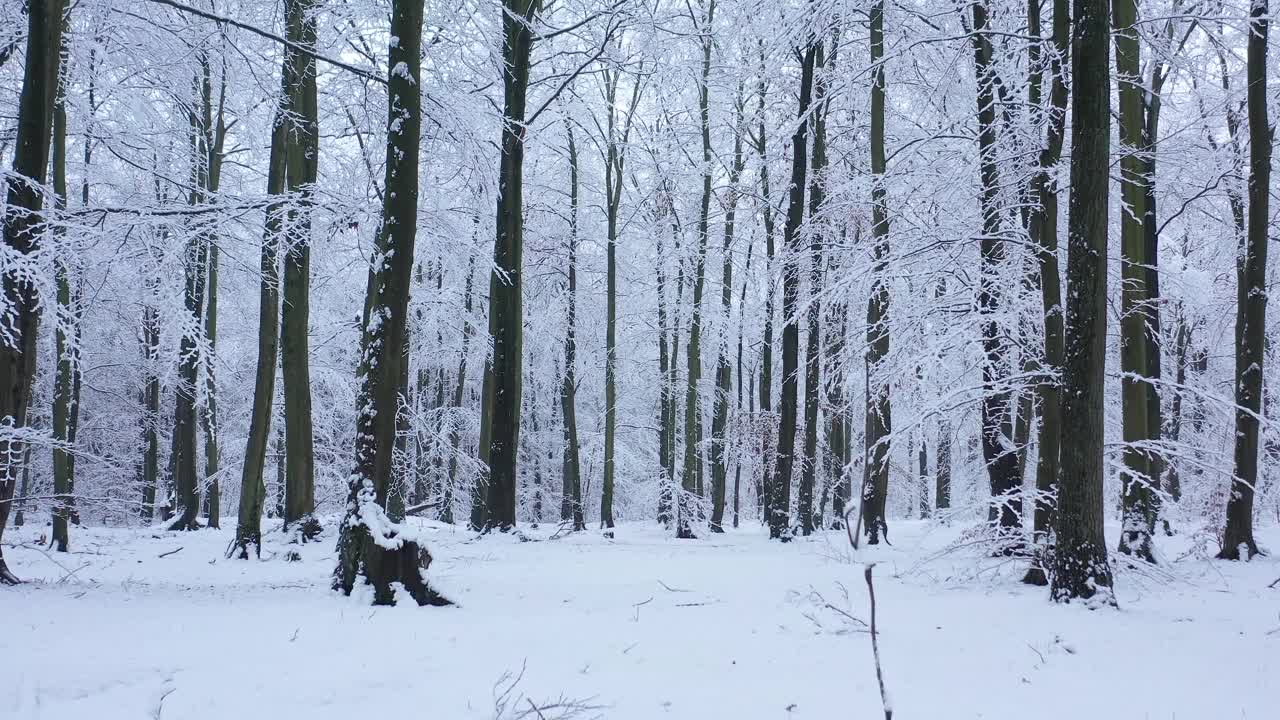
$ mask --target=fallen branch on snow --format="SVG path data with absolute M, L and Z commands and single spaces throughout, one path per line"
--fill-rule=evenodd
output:
M 864 577 L 868 589 L 870 601 L 870 631 L 877 679 L 881 696 L 885 720 L 892 720 L 893 713 L 891 703 L 885 688 L 877 638 L 876 617 L 876 606 L 872 573 L 875 563 L 868 563 L 865 568 Z

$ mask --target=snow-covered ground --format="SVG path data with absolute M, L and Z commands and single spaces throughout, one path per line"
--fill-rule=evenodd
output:
M 262 561 L 224 560 L 229 530 L 188 533 L 73 528 L 73 553 L 53 556 L 32 546 L 44 528 L 28 526 L 5 534 L 5 556 L 27 584 L 0 590 L 0 717 L 26 720 L 427 718 L 431 719 L 596 717 L 607 718 L 876 718 L 881 712 L 869 636 L 858 622 L 869 617 L 862 562 L 875 560 L 879 637 L 886 683 L 898 718 L 1274 719 L 1280 716 L 1280 587 L 1267 588 L 1280 574 L 1275 556 L 1246 563 L 1209 562 L 1189 531 L 1161 540 L 1161 568 L 1119 570 L 1118 610 L 1052 606 L 1043 589 L 1020 585 L 1020 565 L 956 553 L 933 556 L 961 535 L 961 528 L 900 521 L 892 524 L 894 547 L 865 550 L 852 560 L 843 533 L 830 533 L 784 545 L 768 542 L 756 526 L 697 541 L 675 541 L 649 525 L 622 525 L 612 541 L 594 532 L 548 540 L 551 529 L 526 530 L 531 543 L 430 525 L 433 585 L 457 603 L 454 608 L 374 608 L 328 590 L 334 531 L 286 563 L 284 545 L 269 545 Z M 1266 527 L 1261 543 L 1280 551 L 1280 532 Z

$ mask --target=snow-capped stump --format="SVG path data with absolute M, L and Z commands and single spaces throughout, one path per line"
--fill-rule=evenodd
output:
M 338 547 L 339 558 L 334 580 L 334 588 L 349 596 L 359 581 L 371 586 L 374 592 L 373 605 L 395 605 L 398 584 L 420 605 L 443 606 L 453 604 L 428 586 L 424 575 L 433 558 L 412 527 L 391 521 L 377 501 L 371 487 L 362 490 L 343 524 Z

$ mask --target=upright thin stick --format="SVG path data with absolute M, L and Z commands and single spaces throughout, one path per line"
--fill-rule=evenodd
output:
M 885 720 L 892 720 L 893 713 L 891 703 L 886 691 L 878 647 L 876 623 L 876 606 L 872 574 L 875 563 L 868 563 L 865 567 L 864 576 L 868 589 L 870 601 L 870 631 L 877 679 L 883 706 Z

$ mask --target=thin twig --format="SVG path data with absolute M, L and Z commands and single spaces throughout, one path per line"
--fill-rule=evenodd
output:
M 163 553 L 158 556 L 158 558 L 163 558 L 167 556 L 175 554 L 183 549 L 183 545 L 173 550 Z
M 634 621 L 638 623 L 639 617 L 640 606 L 641 607 L 653 601 L 653 597 L 652 596 L 646 600 L 639 603 L 634 604 L 633 606 L 635 609 L 635 614 Z

